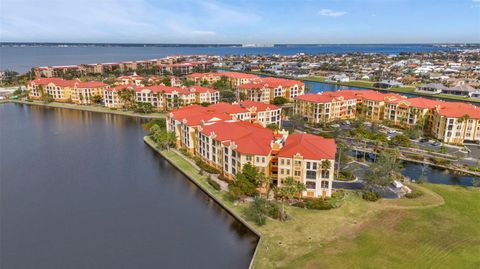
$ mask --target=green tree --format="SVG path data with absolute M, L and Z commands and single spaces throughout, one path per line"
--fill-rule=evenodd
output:
M 220 79 L 212 84 L 213 88 L 217 90 L 222 91 L 230 90 L 230 87 L 228 82 L 228 78 L 224 76 L 223 75 Z
M 95 104 L 99 104 L 103 102 L 103 97 L 101 95 L 97 94 L 95 95 L 93 95 L 91 100 L 93 100 L 91 101 Z
M 183 80 L 183 85 L 187 87 L 189 87 L 195 85 L 195 82 L 191 80 L 185 80 L 184 82 Z
M 162 76 L 161 83 L 164 84 L 166 86 L 172 86 L 171 84 L 171 80 L 168 76 L 164 76 L 163 78 Z
M 119 99 L 124 103 L 124 107 L 126 108 L 130 108 L 134 105 L 135 99 L 135 94 L 134 90 L 130 89 L 125 89 L 123 90 L 118 92 Z
M 236 199 L 246 196 L 254 196 L 258 194 L 257 188 L 259 184 L 258 178 L 259 174 L 256 168 L 252 164 L 248 163 L 243 166 L 242 171 L 236 174 L 236 179 L 229 183 L 229 193 Z
M 49 93 L 45 93 L 44 95 L 43 93 L 42 100 L 45 104 L 47 104 L 53 102 L 53 100 L 54 100 L 52 95 Z
M 398 158 L 399 152 L 382 151 L 376 159 L 376 161 L 367 168 L 364 174 L 364 179 L 367 187 L 378 186 L 386 186 L 391 183 L 394 179 L 400 172 L 401 166 L 401 162 Z
M 265 127 L 268 128 L 274 131 L 279 130 L 279 128 L 278 124 L 272 123 L 269 124 Z
M 274 98 L 272 102 L 272 104 L 277 105 L 282 105 L 288 102 L 289 101 L 285 98 L 280 96 L 278 96 Z
M 305 119 L 303 115 L 299 114 L 295 114 L 290 117 L 290 121 L 292 125 L 293 129 L 295 129 L 299 127 L 303 127 L 305 124 Z
M 392 138 L 390 142 L 391 145 L 396 146 L 409 147 L 411 146 L 411 142 L 409 137 L 405 135 L 397 135 L 393 137 Z
M 222 90 L 224 91 L 220 91 L 220 97 L 221 101 L 226 102 L 232 103 L 232 102 L 236 101 L 236 96 L 234 92 L 230 90 Z
M 206 80 L 202 80 L 200 84 L 201 86 L 208 87 L 209 85 L 208 81 Z
M 288 201 L 292 199 L 296 196 L 298 196 L 306 189 L 305 185 L 301 182 L 297 181 L 292 177 L 288 177 L 282 180 L 280 185 L 276 187 L 275 191 L 277 199 L 280 199 L 282 202 L 282 218 L 280 219 L 284 220 L 286 219 L 285 204 Z

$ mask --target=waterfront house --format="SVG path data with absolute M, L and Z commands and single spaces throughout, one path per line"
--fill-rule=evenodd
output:
M 463 83 L 459 83 L 457 86 L 445 89 L 444 91 L 443 89 L 443 93 L 448 94 L 464 96 L 470 96 L 471 93 L 475 92 L 475 88 L 474 88 L 469 85 Z
M 429 83 L 431 84 L 427 84 L 416 87 L 415 92 L 420 92 L 424 93 L 437 94 L 444 92 L 442 91 L 449 89 L 440 83 Z
M 397 81 L 393 80 L 382 80 L 384 81 L 377 82 L 373 84 L 373 87 L 380 88 L 389 88 L 402 87 L 403 85 L 403 84 Z

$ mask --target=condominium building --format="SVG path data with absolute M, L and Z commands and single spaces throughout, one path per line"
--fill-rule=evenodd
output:
M 220 170 L 224 177 L 234 180 L 236 175 L 246 163 L 250 163 L 267 176 L 271 177 L 275 185 L 282 185 L 282 180 L 290 176 L 306 185 L 307 189 L 301 194 L 306 197 L 329 197 L 332 192 L 333 171 L 336 148 L 334 140 L 308 134 L 289 134 L 284 131 L 275 132 L 255 123 L 234 119 L 227 114 L 199 106 L 188 106 L 171 112 L 167 117 L 167 130 L 176 134 L 178 146 L 185 148 L 212 166 Z
M 294 113 L 303 115 L 309 123 L 320 123 L 343 119 L 352 119 L 358 117 L 362 117 L 370 121 L 380 121 L 387 120 L 399 126 L 410 127 L 419 124 L 435 138 L 446 143 L 461 144 L 465 141 L 480 142 L 479 120 L 480 116 L 480 107 L 460 102 L 449 102 L 420 98 L 409 98 L 391 93 L 382 93 L 370 90 L 342 90 L 335 92 L 328 92 L 317 94 L 307 94 L 295 98 Z
M 76 104 L 88 105 L 94 103 L 93 97 L 96 96 L 101 98 L 99 99 L 103 99 L 105 90 L 109 86 L 103 82 L 93 81 L 87 82 L 77 82 L 75 83 L 71 93 L 71 101 Z
M 217 103 L 220 99 L 220 95 L 219 91 L 213 89 L 208 87 L 197 86 L 188 87 L 190 92 L 195 94 L 195 103 L 202 104 L 213 104 Z
M 64 80 L 60 78 L 39 78 L 31 81 L 27 84 L 27 88 L 29 93 L 29 97 L 33 99 L 40 99 L 48 94 L 52 97 L 54 101 L 61 102 L 68 102 L 71 97 L 71 92 L 74 85 L 74 81 L 70 80 Z
M 341 90 L 343 91 L 331 92 L 325 92 L 317 94 L 307 94 L 299 96 L 295 99 L 294 108 L 294 113 L 303 115 L 307 120 L 307 122 L 314 124 L 330 122 L 341 119 L 353 119 L 356 115 L 357 96 L 354 91 Z
M 458 144 L 462 144 L 466 141 L 480 143 L 480 107 L 469 104 L 457 102 L 439 102 L 439 103 L 433 110 L 431 122 L 431 133 L 433 137 L 446 143 Z
M 116 79 L 117 83 L 120 85 L 131 85 L 142 86 L 142 82 L 145 78 L 141 76 L 134 74 L 135 75 L 127 76 L 121 76 Z
M 59 78 L 39 78 L 31 81 L 26 85 L 29 92 L 29 97 L 33 99 L 40 99 L 46 95 L 44 94 L 49 94 L 53 99 L 53 101 L 60 102 L 70 102 L 78 104 L 92 104 L 92 97 L 96 95 L 102 97 L 104 96 L 104 92 L 108 85 L 104 83 L 95 81 L 85 82 L 78 80 L 66 80 Z
M 384 115 L 384 120 L 389 120 L 397 125 L 406 126 L 413 126 L 419 124 L 428 124 L 433 110 L 439 103 L 438 101 L 424 98 L 409 98 L 407 99 L 404 98 L 400 99 L 396 99 L 390 100 L 385 104 Z
M 107 88 L 104 92 L 104 105 L 109 108 L 123 108 L 124 106 L 124 102 L 120 97 L 120 92 L 126 90 L 134 91 L 134 85 L 116 85 L 118 86 Z
M 299 96 L 304 94 L 304 83 L 300 81 L 287 79 L 275 78 L 269 77 L 264 78 L 259 78 L 250 82 L 239 85 L 238 91 L 244 95 L 247 100 L 259 102 L 269 103 L 273 101 L 277 97 L 281 97 L 285 98 L 289 102 L 293 102 L 295 98 Z
M 199 85 L 205 82 L 211 85 L 216 82 L 220 80 L 224 76 L 226 78 L 231 88 L 234 89 L 238 88 L 240 85 L 252 82 L 260 78 L 256 75 L 251 74 L 236 72 L 216 72 L 212 73 L 195 73 L 187 75 L 187 79 L 194 81 L 194 83 Z

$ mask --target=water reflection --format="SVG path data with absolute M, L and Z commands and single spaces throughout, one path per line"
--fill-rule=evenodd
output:
M 13 104 L 2 104 L 0 108 L 1 147 L 0 170 L 0 207 L 2 214 L 0 220 L 1 268 L 247 268 L 257 239 L 253 234 L 220 207 L 142 141 L 145 132 L 140 126 L 142 120 L 123 116 Z

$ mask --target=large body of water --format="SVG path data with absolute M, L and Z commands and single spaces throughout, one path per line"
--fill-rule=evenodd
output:
M 158 47 L 108 46 L 58 47 L 53 46 L 21 47 L 4 46 L 0 47 L 0 70 L 10 69 L 23 73 L 36 66 L 67 65 L 89 63 L 109 62 L 135 60 L 141 60 L 165 57 L 169 55 L 186 54 L 201 54 L 218 55 L 235 54 L 239 55 L 252 54 L 257 54 L 268 55 L 272 54 L 291 55 L 299 53 L 317 54 L 320 53 L 349 53 L 353 52 L 370 53 L 398 54 L 402 52 L 425 52 L 442 51 L 454 49 L 425 44 L 384 44 L 362 45 L 347 44 L 343 45 L 296 45 L 280 46 L 260 48 L 244 48 L 237 46 L 192 46 Z
M 258 238 L 202 192 L 179 172 L 144 143 L 140 119 L 105 114 L 14 104 L 1 104 L 0 112 L 0 269 L 29 268 L 45 269 L 58 268 L 117 268 L 247 268 Z

